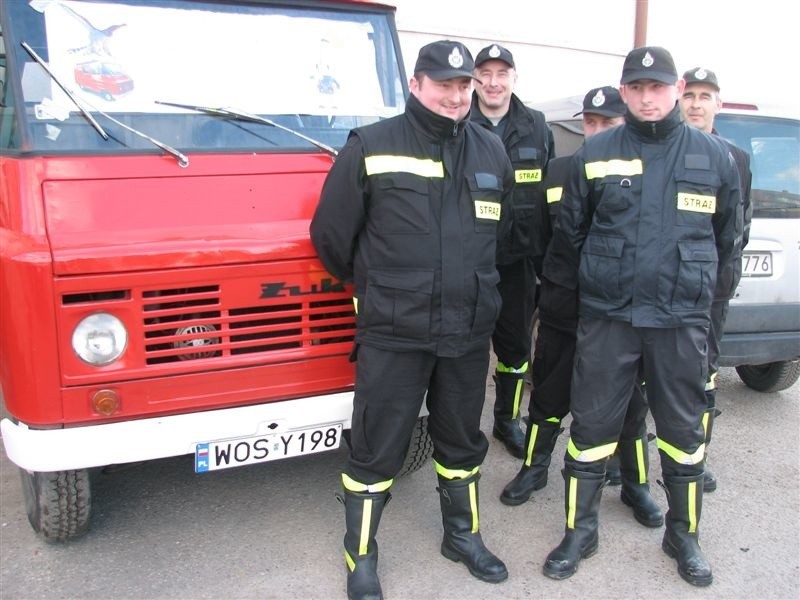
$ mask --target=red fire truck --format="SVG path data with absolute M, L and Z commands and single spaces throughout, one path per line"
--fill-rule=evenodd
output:
M 335 449 L 349 430 L 352 401 L 354 320 L 350 288 L 324 271 L 309 241 L 308 227 L 326 174 L 351 128 L 402 112 L 407 91 L 392 7 L 361 1 L 36 0 L 0 3 L 0 80 L 0 382 L 7 415 L 1 426 L 6 455 L 20 467 L 29 521 L 47 541 L 73 539 L 88 530 L 91 506 L 90 477 L 96 467 L 191 454 L 197 473 Z M 88 62 L 117 64 L 137 85 L 111 103 L 75 85 L 75 68 Z M 407 461 L 407 470 L 416 469 L 431 451 L 422 416 Z

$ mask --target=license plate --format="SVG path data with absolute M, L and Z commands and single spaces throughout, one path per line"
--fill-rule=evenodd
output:
M 195 457 L 195 473 L 229 468 L 333 450 L 340 446 L 343 426 L 340 422 L 326 425 L 280 433 L 272 433 L 256 436 L 200 443 L 196 444 Z
M 772 254 L 769 252 L 763 252 L 759 253 L 753 252 L 744 252 L 742 258 L 742 276 L 755 277 L 760 277 L 771 276 L 773 272 Z

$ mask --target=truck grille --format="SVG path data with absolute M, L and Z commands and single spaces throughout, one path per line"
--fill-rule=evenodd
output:
M 311 300 L 309 295 L 296 298 L 272 298 L 262 305 L 241 307 L 226 306 L 220 284 L 204 286 L 144 291 L 142 295 L 145 359 L 146 364 L 151 365 L 184 361 L 298 349 L 352 341 L 354 337 L 353 307 L 351 298 L 343 292 L 333 299 Z

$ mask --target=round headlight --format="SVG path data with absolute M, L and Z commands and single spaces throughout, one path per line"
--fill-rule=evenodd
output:
M 81 360 L 91 365 L 98 366 L 110 364 L 119 358 L 125 351 L 127 344 L 127 332 L 121 320 L 114 316 L 107 313 L 97 313 L 84 318 L 76 327 L 72 336 L 72 347 Z

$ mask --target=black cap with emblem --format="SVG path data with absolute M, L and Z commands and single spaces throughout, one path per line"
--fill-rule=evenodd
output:
M 662 47 L 652 46 L 646 46 L 631 50 L 625 58 L 620 84 L 627 84 L 639 80 L 653 80 L 672 85 L 678 81 L 677 71 L 673 59 L 669 51 Z
M 696 67 L 689 70 L 684 73 L 683 78 L 687 84 L 698 83 L 708 84 L 719 92 L 720 90 L 717 77 L 713 71 L 700 67 Z
M 427 44 L 421 48 L 414 69 L 415 73 L 422 72 L 431 79 L 439 81 L 464 77 L 472 78 L 474 63 L 472 56 L 468 49 L 460 42 L 448 40 L 441 40 Z
M 490 60 L 499 60 L 504 62 L 512 68 L 516 68 L 512 54 L 509 50 L 498 44 L 493 44 L 482 49 L 477 55 L 475 59 L 475 68 Z
M 585 96 L 583 102 L 583 109 L 572 116 L 576 117 L 585 113 L 595 114 L 606 117 L 620 117 L 625 115 L 626 111 L 626 106 L 623 101 L 619 92 L 615 87 L 608 86 L 597 88 L 592 88 Z

